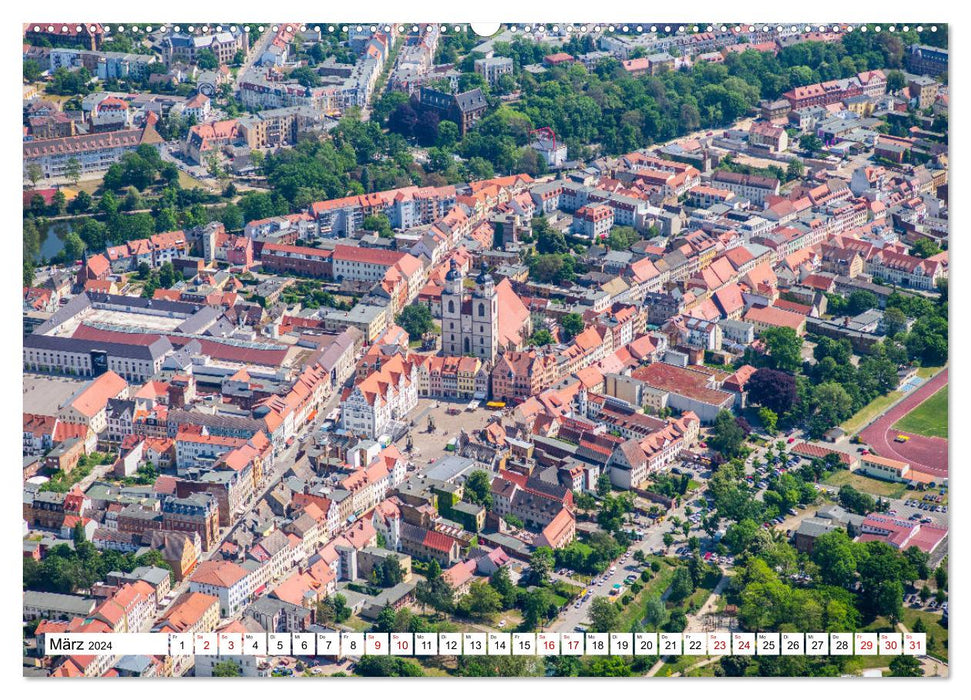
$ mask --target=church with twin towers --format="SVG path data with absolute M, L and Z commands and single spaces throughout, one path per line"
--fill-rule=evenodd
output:
M 479 358 L 484 362 L 493 363 L 498 351 L 498 299 L 494 281 L 484 263 L 470 291 L 465 288 L 465 276 L 453 260 L 448 271 L 441 302 L 442 316 L 442 350 L 445 355 L 456 356 L 471 355 Z

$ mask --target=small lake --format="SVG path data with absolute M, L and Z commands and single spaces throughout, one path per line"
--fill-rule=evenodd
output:
M 64 247 L 63 237 L 72 230 L 70 223 L 66 222 L 56 222 L 49 225 L 40 246 L 40 257 L 48 260 L 60 253 Z

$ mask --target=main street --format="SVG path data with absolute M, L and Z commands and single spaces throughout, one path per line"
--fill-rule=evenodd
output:
M 318 410 L 316 419 L 299 434 L 294 437 L 292 443 L 275 456 L 273 466 L 267 475 L 260 490 L 254 493 L 241 512 L 234 516 L 233 524 L 228 527 L 221 528 L 219 538 L 210 549 L 203 552 L 199 559 L 199 563 L 207 561 L 217 552 L 226 541 L 230 540 L 236 531 L 246 520 L 248 515 L 278 484 L 289 467 L 294 464 L 295 456 L 304 440 L 315 433 L 328 414 L 339 404 L 340 392 L 338 387 L 324 407 Z M 181 595 L 188 590 L 188 580 L 183 580 L 171 588 L 172 603 Z M 156 613 L 156 621 L 164 617 L 171 606 L 171 602 Z

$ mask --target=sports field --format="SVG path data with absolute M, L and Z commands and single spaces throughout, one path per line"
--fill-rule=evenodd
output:
M 914 433 L 922 436 L 948 438 L 948 386 L 946 385 L 894 424 L 893 428 L 902 432 Z

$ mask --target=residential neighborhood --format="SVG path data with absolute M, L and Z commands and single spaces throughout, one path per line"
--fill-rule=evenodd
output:
M 23 24 L 23 649 L 25 677 L 532 676 L 948 676 L 948 351 L 949 228 L 948 25 L 505 25 L 488 37 L 463 24 L 320 25 L 295 23 L 201 25 Z M 393 656 L 370 652 L 197 654 L 50 654 L 49 635 L 68 633 L 250 634 L 749 633 L 798 632 L 926 634 L 922 655 L 794 656 L 583 654 Z

